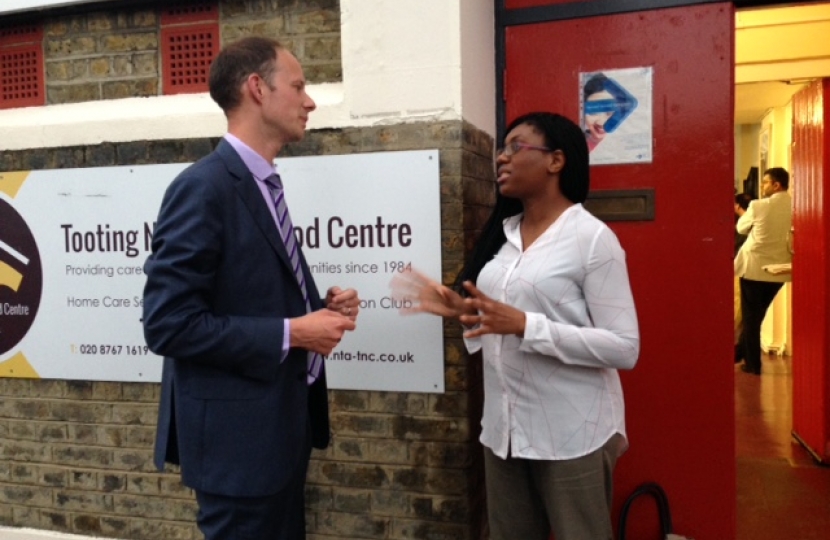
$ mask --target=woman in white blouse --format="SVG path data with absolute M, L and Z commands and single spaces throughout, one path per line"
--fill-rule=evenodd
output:
M 414 271 L 392 283 L 397 295 L 414 301 L 413 311 L 459 318 L 466 328 L 465 341 L 470 352 L 483 350 L 485 399 L 480 440 L 483 445 L 491 540 L 547 540 L 552 530 L 557 540 L 597 540 L 613 538 L 611 521 L 612 473 L 617 457 L 627 448 L 623 395 L 617 370 L 634 368 L 639 352 L 639 331 L 624 255 L 614 232 L 582 207 L 589 188 L 588 148 L 581 128 L 565 117 L 550 113 L 531 113 L 512 121 L 497 157 L 497 203 L 473 254 L 458 278 L 466 297 Z

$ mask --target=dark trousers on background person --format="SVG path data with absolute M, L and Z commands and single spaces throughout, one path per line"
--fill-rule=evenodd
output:
M 761 374 L 761 347 L 760 338 L 761 326 L 768 308 L 784 283 L 751 280 L 740 278 L 741 306 L 743 317 L 743 332 L 742 339 L 745 363 L 744 371 L 756 374 Z

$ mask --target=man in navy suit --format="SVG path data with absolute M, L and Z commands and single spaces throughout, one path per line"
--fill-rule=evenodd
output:
M 172 182 L 164 196 L 153 237 L 153 252 L 145 264 L 144 331 L 150 349 L 164 358 L 155 461 L 161 470 L 166 462 L 181 465 L 182 482 L 194 490 L 199 507 L 198 524 L 207 539 L 301 539 L 305 537 L 304 482 L 312 447 L 325 448 L 330 440 L 325 369 L 311 368 L 336 347 L 345 332 L 354 330 L 359 301 L 356 291 L 334 287 L 321 300 L 304 258 L 293 253 L 295 245 L 279 231 L 283 218 L 273 189 L 280 181 L 272 164 L 284 144 L 302 139 L 314 102 L 306 92 L 303 71 L 297 59 L 274 39 L 246 38 L 225 47 L 210 66 L 209 92 L 227 116 L 228 132 L 213 152 L 184 171 Z

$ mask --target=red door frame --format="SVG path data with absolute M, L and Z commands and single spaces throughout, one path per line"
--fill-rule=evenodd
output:
M 587 55 L 568 65 L 587 47 L 602 47 L 600 37 L 582 41 L 573 25 L 605 31 L 643 33 L 643 64 L 654 67 L 654 160 L 652 164 L 592 167 L 592 190 L 654 189 L 656 210 L 654 221 L 610 223 L 626 250 L 641 329 L 641 358 L 635 370 L 622 374 L 631 449 L 621 458 L 615 476 L 615 516 L 626 495 L 637 485 L 650 480 L 661 483 L 670 496 L 676 531 L 697 538 L 734 538 L 736 533 L 736 481 L 733 365 L 731 359 L 733 212 L 731 207 L 733 175 L 734 6 L 729 2 L 695 1 L 637 1 L 631 2 L 544 0 L 506 0 L 497 9 L 498 141 L 509 118 L 539 107 L 527 95 L 542 95 L 538 65 L 522 69 L 520 64 L 549 61 L 559 36 L 572 48 L 559 52 L 563 68 L 555 84 L 576 90 L 576 72 L 638 66 L 634 65 L 608 65 L 617 52 L 631 60 L 637 37 L 621 41 L 618 52 L 603 50 L 605 62 Z M 561 91 L 552 87 L 549 107 L 575 119 L 578 113 L 578 97 L 560 99 Z M 676 42 L 689 26 L 698 27 L 705 39 Z M 654 529 L 629 522 L 630 533 Z M 639 24 L 661 25 L 666 31 L 639 29 Z M 556 33 L 544 34 L 555 25 Z M 699 62 L 712 62 L 710 69 Z
M 830 351 L 830 337 L 827 330 L 830 325 L 830 306 L 827 301 L 828 285 L 827 277 L 830 272 L 830 260 L 826 250 L 830 237 L 830 199 L 827 195 L 825 171 L 830 171 L 830 154 L 827 130 L 830 120 L 830 79 L 821 79 L 814 82 L 793 97 L 793 124 L 792 175 L 796 182 L 793 188 L 794 211 L 793 216 L 795 263 L 793 267 L 793 311 L 796 322 L 793 326 L 793 340 L 797 345 L 798 362 L 793 364 L 793 435 L 817 460 L 825 464 L 830 464 Z

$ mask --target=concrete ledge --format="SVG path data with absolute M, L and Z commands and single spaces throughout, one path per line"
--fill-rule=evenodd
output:
M 0 110 L 0 151 L 94 145 L 106 142 L 116 142 L 221 137 L 227 129 L 226 118 L 207 93 L 165 96 L 141 97 Z M 308 130 L 397 124 L 407 122 L 458 120 L 461 116 L 451 109 L 412 112 L 407 111 L 364 117 L 350 115 L 342 83 L 309 85 L 308 92 L 318 107 L 309 117 Z

